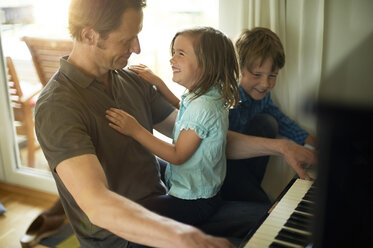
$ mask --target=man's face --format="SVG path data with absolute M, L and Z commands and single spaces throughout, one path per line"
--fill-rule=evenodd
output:
M 250 71 L 246 68 L 243 68 L 241 73 L 240 84 L 244 90 L 251 98 L 255 100 L 259 100 L 263 99 L 268 92 L 275 86 L 278 73 L 279 69 L 277 68 L 272 72 L 272 59 L 266 59 L 260 67 L 260 60 L 258 59 L 254 64 L 254 65 Z
M 138 38 L 138 33 L 142 30 L 142 26 L 143 14 L 142 10 L 136 10 L 131 8 L 126 10 L 122 16 L 121 21 L 119 28 L 114 31 L 110 33 L 106 39 L 99 39 L 96 45 L 97 46 L 96 53 L 96 59 L 99 66 L 108 70 L 120 69 L 126 66 L 129 58 L 133 52 L 139 54 L 141 50 Z

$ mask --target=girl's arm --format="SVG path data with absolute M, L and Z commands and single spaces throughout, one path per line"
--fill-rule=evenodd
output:
M 197 149 L 201 142 L 201 138 L 191 129 L 181 131 L 179 136 L 175 144 L 170 144 L 155 137 L 147 130 L 138 123 L 136 119 L 124 111 L 119 109 L 112 108 L 106 111 L 106 118 L 112 122 L 108 125 L 121 133 L 132 137 L 133 138 L 157 156 L 175 165 L 180 165 L 189 159 Z
M 178 109 L 179 109 L 179 103 L 180 101 L 172 92 L 166 85 L 163 80 L 153 73 L 146 65 L 141 64 L 139 65 L 133 65 L 128 68 L 138 74 L 141 78 L 153 85 L 156 86 L 160 93 L 165 97 L 167 101 Z

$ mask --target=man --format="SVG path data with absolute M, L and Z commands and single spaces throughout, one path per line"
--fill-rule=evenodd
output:
M 150 196 L 166 194 L 166 189 L 159 176 L 159 165 L 154 155 L 132 139 L 124 136 L 109 127 L 104 112 L 111 107 L 121 108 L 132 115 L 146 128 L 150 131 L 154 128 L 170 137 L 177 111 L 163 99 L 157 91 L 130 71 L 120 69 L 126 66 L 131 53 L 140 53 L 138 34 L 142 28 L 144 2 L 140 0 L 72 0 L 69 12 L 69 28 L 74 41 L 74 46 L 70 55 L 61 59 L 61 67 L 44 89 L 37 103 L 35 113 L 35 123 L 37 136 L 55 179 L 62 204 L 82 247 L 136 247 L 136 243 L 154 247 L 233 247 L 228 240 L 207 235 L 195 228 L 158 215 L 146 209 L 136 202 L 140 202 Z M 227 140 L 235 140 L 228 145 L 228 157 L 239 158 L 264 154 L 276 155 L 286 155 L 287 161 L 295 166 L 313 159 L 313 154 L 294 145 L 290 143 L 273 142 L 263 139 L 233 133 Z

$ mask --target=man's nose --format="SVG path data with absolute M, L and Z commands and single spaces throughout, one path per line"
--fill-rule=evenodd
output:
M 133 40 L 133 44 L 132 42 L 130 51 L 134 53 L 139 54 L 141 51 L 140 43 L 138 37 L 137 37 Z

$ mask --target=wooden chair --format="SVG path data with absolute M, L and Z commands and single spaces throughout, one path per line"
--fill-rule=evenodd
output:
M 14 113 L 14 119 L 16 128 L 17 136 L 26 136 L 27 146 L 27 166 L 31 167 L 35 167 L 35 151 L 41 147 L 36 142 L 34 130 L 33 109 L 35 105 L 37 95 L 41 92 L 41 87 L 37 85 L 28 85 L 27 92 L 24 86 L 27 86 L 25 82 L 22 86 L 19 80 L 11 57 L 6 57 L 6 63 L 8 71 L 8 78 L 9 92 L 11 103 Z
M 70 54 L 74 43 L 70 40 L 66 40 L 50 39 L 30 37 L 24 37 L 20 40 L 23 40 L 29 48 L 36 71 L 38 75 L 39 79 L 43 86 L 45 86 L 49 80 L 54 74 L 58 69 L 60 65 L 59 61 L 60 57 Z

